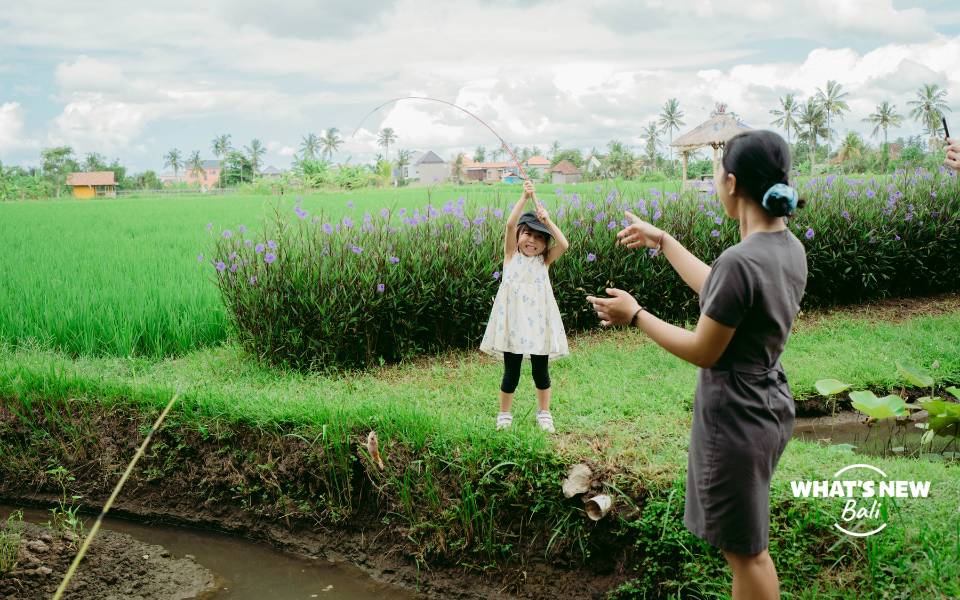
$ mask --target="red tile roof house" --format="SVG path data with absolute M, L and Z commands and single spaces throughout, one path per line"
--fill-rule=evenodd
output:
M 568 160 L 562 160 L 554 167 L 546 171 L 552 174 L 552 183 L 557 184 L 564 184 L 579 183 L 581 179 L 581 171 Z
M 221 167 L 219 160 L 203 160 L 203 172 L 195 173 L 187 166 L 177 171 L 169 171 L 165 172 L 159 177 L 164 184 L 171 183 L 182 183 L 195 184 L 199 181 L 203 187 L 208 188 L 216 187 L 219 181 Z

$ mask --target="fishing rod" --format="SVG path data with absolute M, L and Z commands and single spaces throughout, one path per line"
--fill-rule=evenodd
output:
M 68 584 L 86 553 L 103 520 L 132 471 L 135 465 L 149 444 L 153 436 L 158 430 L 163 421 L 179 397 L 182 391 L 179 387 L 176 393 L 167 405 L 149 432 L 115 488 L 96 520 L 95 524 L 86 538 L 63 580 L 54 595 L 52 600 L 60 600 Z
M 462 111 L 478 121 L 494 134 L 513 159 L 521 173 L 522 177 L 526 180 L 528 179 L 520 162 L 512 151 L 499 134 L 495 131 L 481 119 L 469 111 L 459 106 L 447 101 L 426 97 L 409 96 L 392 99 L 376 107 L 361 120 L 351 137 L 354 137 L 365 120 L 381 108 L 389 104 L 402 100 L 412 99 L 433 101 L 442 103 Z M 537 204 L 542 206 L 542 204 L 534 193 L 534 199 Z

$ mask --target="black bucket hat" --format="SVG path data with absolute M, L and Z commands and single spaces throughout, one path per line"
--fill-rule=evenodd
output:
M 548 227 L 541 222 L 537 217 L 535 212 L 531 211 L 527 211 L 521 215 L 518 221 L 518 225 L 525 225 L 534 230 L 543 233 L 549 237 L 553 237 Z

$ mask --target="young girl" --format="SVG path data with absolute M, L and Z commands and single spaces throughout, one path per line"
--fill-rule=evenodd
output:
M 504 374 L 501 385 L 499 413 L 497 419 L 497 430 L 512 425 L 511 406 L 519 379 L 521 362 L 525 359 L 531 361 L 538 402 L 537 424 L 550 434 L 555 431 L 550 410 L 550 384 L 548 361 L 569 355 L 566 338 L 558 307 L 551 288 L 548 267 L 568 249 L 568 243 L 543 206 L 537 205 L 536 212 L 524 212 L 527 201 L 534 197 L 534 186 L 529 180 L 524 183 L 521 199 L 514 207 L 506 223 L 503 276 L 480 348 L 484 352 L 504 361 Z M 551 239 L 557 242 L 551 247 Z

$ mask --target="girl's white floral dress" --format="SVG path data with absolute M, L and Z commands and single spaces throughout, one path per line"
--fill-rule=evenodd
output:
M 532 354 L 549 356 L 550 361 L 570 355 L 558 306 L 552 291 L 547 267 L 542 255 L 527 257 L 518 249 L 510 262 L 506 265 L 488 324 L 480 346 L 480 350 L 502 361 L 504 352 L 522 354 L 527 361 Z

